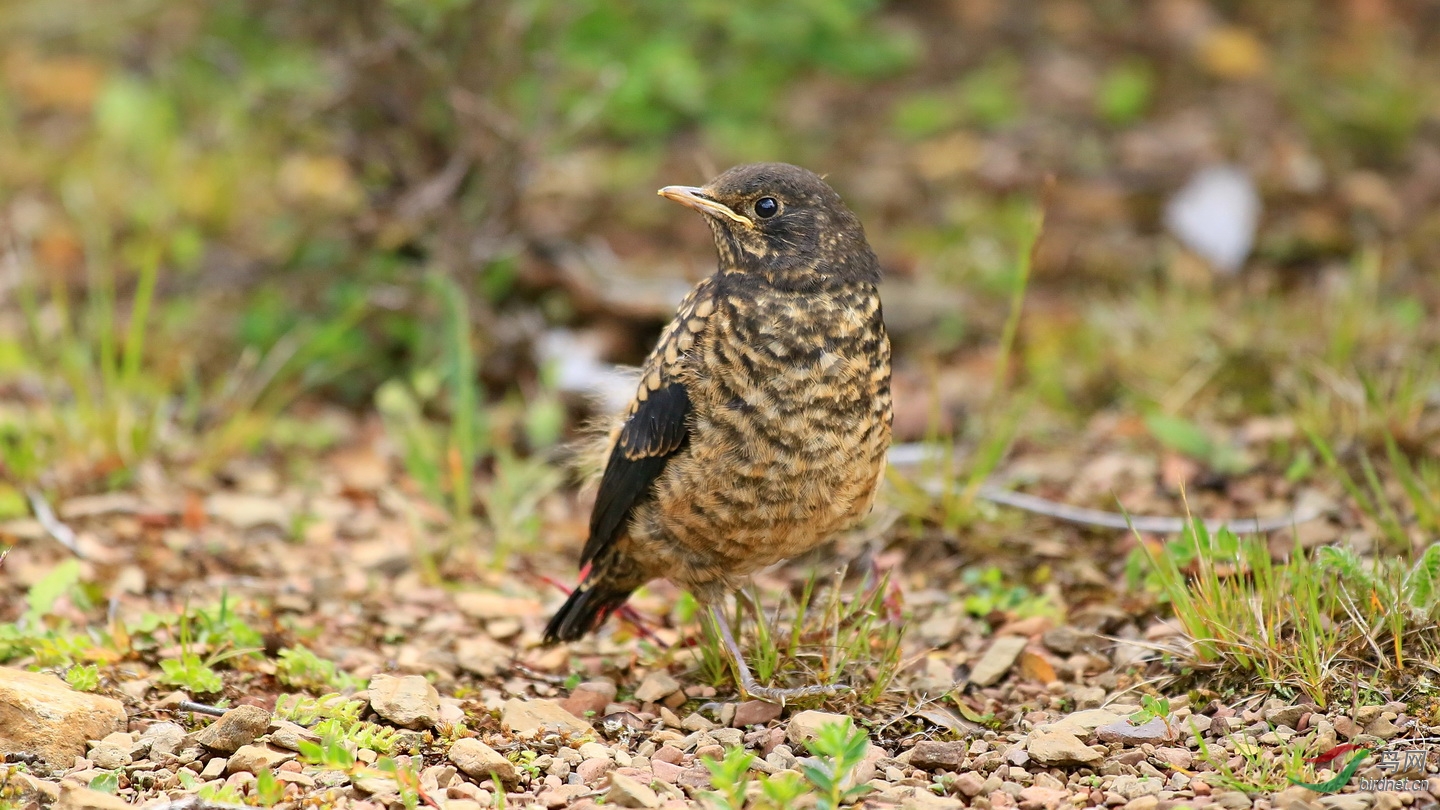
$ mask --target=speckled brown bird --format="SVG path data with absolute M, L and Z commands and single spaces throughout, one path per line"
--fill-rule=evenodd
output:
M 733 167 L 702 187 L 667 186 L 658 194 L 703 213 L 714 234 L 720 268 L 688 293 L 643 366 L 636 396 L 609 435 L 609 449 L 581 561 L 581 583 L 546 627 L 546 642 L 572 641 L 594 630 L 641 585 L 663 577 L 692 592 L 712 612 L 747 694 L 773 700 L 834 691 L 828 688 L 776 689 L 756 684 L 734 640 L 722 603 L 758 569 L 809 551 L 869 513 L 884 467 L 891 434 L 890 351 L 878 294 L 879 266 L 859 220 L 817 174 L 788 164 L 764 163 Z

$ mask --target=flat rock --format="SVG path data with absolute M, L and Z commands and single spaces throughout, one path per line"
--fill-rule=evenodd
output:
M 1161 718 L 1155 717 L 1140 725 L 1135 725 L 1124 719 L 1098 727 L 1095 732 L 1099 740 L 1109 743 L 1116 742 L 1129 746 L 1139 746 L 1145 744 L 1159 745 L 1175 740 L 1175 731 Z
M 227 760 L 227 773 L 232 774 L 239 772 L 258 774 L 296 758 L 296 752 L 268 745 L 252 744 L 239 747 Z
M 632 808 L 658 808 L 662 805 L 659 797 L 653 789 L 630 777 L 613 772 L 610 776 L 610 788 L 606 795 L 606 803 L 621 807 Z
M 234 493 L 215 493 L 205 499 L 205 510 L 211 516 L 240 529 L 249 529 L 267 525 L 286 530 L 291 524 L 291 511 L 286 505 L 274 497 Z
M 1001 636 L 996 638 L 972 669 L 969 680 L 972 684 L 983 687 L 993 685 L 1006 675 L 1028 642 L 1026 638 L 1018 636 Z
M 847 716 L 813 710 L 808 710 L 799 713 L 792 717 L 786 731 L 787 741 L 798 751 L 802 750 L 803 742 L 814 739 L 822 726 L 843 723 L 851 719 Z
M 777 704 L 759 700 L 748 700 L 737 705 L 731 724 L 733 728 L 740 728 L 772 722 L 780 717 L 783 712 L 783 707 Z
M 969 743 L 962 741 L 935 741 L 921 740 L 911 749 L 910 766 L 929 771 L 940 770 L 959 771 L 966 756 Z
M 585 720 L 589 716 L 601 716 L 608 705 L 614 702 L 617 692 L 615 684 L 609 681 L 589 681 L 578 684 L 571 692 L 570 696 L 562 702 L 562 706 L 577 717 Z
M 1026 748 L 1031 757 L 1042 765 L 1049 767 L 1082 766 L 1096 766 L 1104 759 L 1102 755 L 1084 744 L 1077 736 L 1067 731 L 1043 727 L 1038 727 L 1031 732 Z
M 271 713 L 257 706 L 243 705 L 227 711 L 213 723 L 197 733 L 194 738 L 199 744 L 211 750 L 227 755 L 233 753 L 241 747 L 251 743 L 268 729 L 271 717 Z
M 131 749 L 135 746 L 135 742 L 131 735 L 125 732 L 114 732 L 95 744 L 87 758 L 91 760 L 98 769 L 113 770 L 124 767 L 132 762 Z
M 580 734 L 591 732 L 593 728 L 590 723 L 583 720 L 570 713 L 557 702 L 552 700 L 512 698 L 505 702 L 502 708 L 501 722 L 504 727 L 516 732 L 544 730 Z
M 130 806 L 127 802 L 117 796 L 85 788 L 68 781 L 62 783 L 59 798 L 54 806 L 54 810 L 127 810 Z
M 160 722 L 150 726 L 141 734 L 140 743 L 148 750 L 150 759 L 158 762 L 162 757 L 174 755 L 184 741 L 186 734 L 185 729 L 177 723 L 169 722 Z
M 1087 737 L 1099 727 L 1122 721 L 1123 717 L 1110 711 L 1102 709 L 1087 709 L 1072 713 L 1048 725 L 1049 728 L 1063 730 L 1082 738 Z
M 433 727 L 439 718 L 440 700 L 438 692 L 423 676 L 415 675 L 400 677 L 377 675 L 369 682 L 370 707 L 382 718 L 402 728 L 421 729 Z
M 654 671 L 647 675 L 635 692 L 635 699 L 645 703 L 659 702 L 681 690 L 681 685 L 665 671 Z
M 504 596 L 499 594 L 475 591 L 457 593 L 454 598 L 456 606 L 462 613 L 471 618 L 482 621 L 505 618 L 524 618 L 539 614 L 542 610 L 542 605 L 537 600 Z
M 485 635 L 476 635 L 457 640 L 455 647 L 455 662 L 461 669 L 481 677 L 494 677 L 507 668 L 513 656 L 511 650 Z
M 518 772 L 515 765 L 494 749 L 475 738 L 462 738 L 452 745 L 448 755 L 450 760 L 459 770 L 477 781 L 484 782 L 489 780 L 492 774 L 505 785 L 513 787 L 518 781 Z
M 1019 805 L 1022 810 L 1055 810 L 1068 799 L 1068 793 L 1063 789 L 1033 785 L 1022 789 L 1019 793 Z
M 76 758 L 85 754 L 88 740 L 101 740 L 113 733 L 126 731 L 127 719 L 123 704 L 113 699 L 76 691 L 55 676 L 0 666 L 0 751 L 25 751 L 36 755 L 53 766 L 70 767 Z
M 320 742 L 319 736 L 309 729 L 292 722 L 283 720 L 276 720 L 270 725 L 269 741 L 273 744 L 294 751 L 299 751 L 299 742 Z

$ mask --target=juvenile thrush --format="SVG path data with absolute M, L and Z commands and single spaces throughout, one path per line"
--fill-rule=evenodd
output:
M 819 175 L 788 164 L 766 163 L 733 167 L 702 187 L 666 186 L 658 194 L 705 214 L 719 254 L 719 269 L 689 292 L 645 363 L 634 399 L 614 426 L 581 561 L 581 581 L 544 631 L 547 643 L 574 640 L 594 630 L 642 584 L 663 577 L 692 592 L 712 614 L 747 695 L 776 700 L 833 692 L 833 687 L 773 688 L 756 683 L 735 641 L 722 603 L 757 570 L 812 549 L 870 512 L 891 437 L 890 349 L 878 297 L 879 266 L 858 219 Z

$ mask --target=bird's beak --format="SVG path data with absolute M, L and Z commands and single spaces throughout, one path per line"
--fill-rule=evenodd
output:
M 660 189 L 657 193 L 661 196 L 711 216 L 727 218 L 747 226 L 753 226 L 753 222 L 748 218 L 735 212 L 728 207 L 706 196 L 704 189 L 695 187 L 672 185 Z

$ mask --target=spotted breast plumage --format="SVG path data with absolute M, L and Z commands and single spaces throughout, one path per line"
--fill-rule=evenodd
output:
M 662 576 L 691 591 L 716 617 L 747 694 L 780 699 L 823 690 L 778 690 L 755 684 L 732 638 L 722 605 L 725 597 L 761 568 L 812 549 L 869 513 L 883 471 L 891 427 L 890 352 L 878 295 L 879 267 L 858 219 L 819 176 L 792 165 L 772 163 L 737 166 L 701 187 L 666 186 L 659 194 L 706 214 L 719 254 L 719 270 L 690 291 L 644 364 L 635 397 L 613 430 L 582 561 L 581 583 L 545 629 L 547 642 L 574 640 L 598 627 L 638 586 Z

